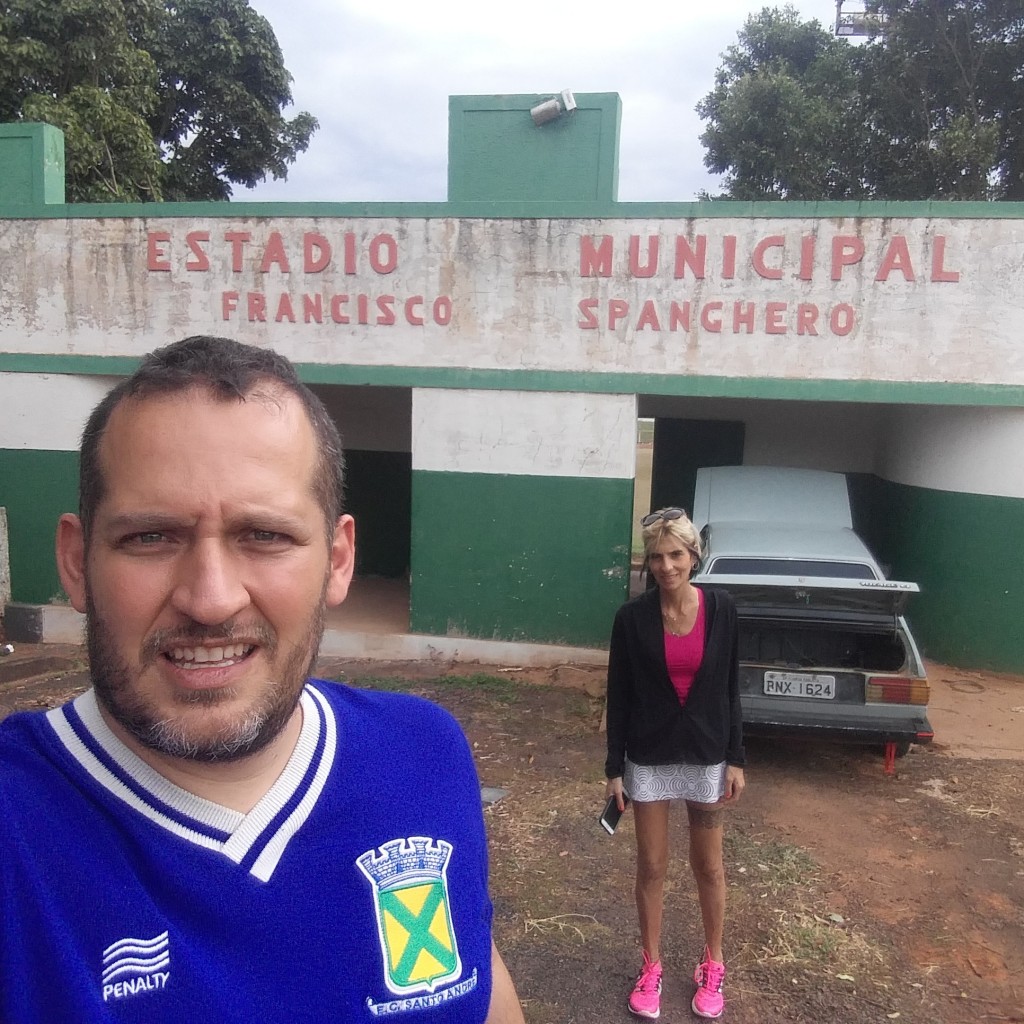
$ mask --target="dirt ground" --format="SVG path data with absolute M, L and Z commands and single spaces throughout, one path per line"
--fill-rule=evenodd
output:
M 746 794 L 729 818 L 726 834 L 729 892 L 725 1021 L 735 1024 L 864 1024 L 890 1021 L 911 1024 L 1024 1021 L 1024 686 L 1023 678 L 932 667 L 934 745 L 915 748 L 886 776 L 880 749 L 749 739 Z M 485 811 L 491 842 L 496 938 L 513 975 L 530 1024 L 604 1024 L 631 1019 L 624 1003 L 640 958 L 632 895 L 633 820 L 628 813 L 612 838 L 597 825 L 603 794 L 602 686 L 600 670 L 565 666 L 547 671 L 430 663 L 357 663 L 326 659 L 319 673 L 358 685 L 406 689 L 440 702 L 459 718 L 474 748 L 482 784 L 507 793 Z M 692 969 L 702 948 L 700 922 L 686 860 L 685 814 L 673 818 L 674 860 L 667 889 L 662 1021 L 692 1021 Z M 85 683 L 80 652 L 65 650 L 40 678 L 0 683 L 0 717 L 16 708 L 49 706 L 78 692 Z

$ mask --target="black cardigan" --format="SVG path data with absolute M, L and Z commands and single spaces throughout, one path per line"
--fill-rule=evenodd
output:
M 738 647 L 736 610 L 730 594 L 718 588 L 702 587 L 705 600 L 705 633 L 704 656 L 684 705 L 680 701 L 667 671 L 659 590 L 655 587 L 622 605 L 615 617 L 610 643 L 607 694 L 607 758 L 604 770 L 607 778 L 623 776 L 626 753 L 634 764 L 649 765 L 677 763 L 714 764 L 724 761 L 739 767 L 745 764 L 738 680 Z

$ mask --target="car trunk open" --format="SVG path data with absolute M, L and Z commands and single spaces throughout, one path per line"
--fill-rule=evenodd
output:
M 829 578 L 731 575 L 713 573 L 698 580 L 729 590 L 736 604 L 739 623 L 739 659 L 742 664 L 797 671 L 850 670 L 857 672 L 898 672 L 904 668 L 908 656 L 899 617 L 910 595 L 919 591 L 917 584 L 900 581 Z

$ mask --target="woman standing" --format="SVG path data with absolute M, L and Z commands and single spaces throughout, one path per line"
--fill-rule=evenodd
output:
M 629 1009 L 639 1017 L 658 1018 L 660 1011 L 663 892 L 669 857 L 668 827 L 671 800 L 685 799 L 689 823 L 689 860 L 696 881 L 705 937 L 704 953 L 693 975 L 697 987 L 691 1006 L 697 1015 L 713 1019 L 723 1013 L 722 983 L 726 972 L 722 947 L 726 891 L 722 844 L 724 805 L 736 802 L 744 787 L 742 728 L 738 686 L 736 610 L 730 596 L 723 590 L 694 586 L 690 579 L 699 566 L 702 550 L 699 535 L 683 509 L 666 507 L 641 519 L 646 560 L 657 586 L 623 605 L 616 615 L 610 644 L 607 699 L 606 794 L 616 796 L 621 809 L 626 795 L 633 801 L 637 854 L 635 894 L 643 949 L 643 965 L 629 999 Z

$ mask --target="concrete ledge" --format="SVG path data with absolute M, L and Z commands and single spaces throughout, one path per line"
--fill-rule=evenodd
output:
M 327 629 L 320 650 L 321 656 L 374 660 L 403 661 L 431 660 L 477 662 L 494 665 L 541 668 L 563 665 L 579 665 L 606 666 L 607 654 L 605 650 L 535 643 L 496 641 L 402 633 L 376 633 Z M 4 626 L 7 639 L 16 643 L 84 644 L 84 616 L 69 606 L 55 605 L 38 605 L 13 602 L 5 605 Z
M 455 638 L 406 633 L 398 634 L 351 633 L 328 629 L 324 636 L 320 651 L 321 656 L 398 661 L 431 660 L 477 662 L 496 665 L 524 667 L 550 667 L 567 664 L 605 666 L 608 656 L 605 650 L 533 643 L 496 641 L 467 638 Z
M 84 644 L 84 616 L 69 606 L 61 605 L 40 605 L 17 602 L 10 602 L 4 608 L 4 631 L 8 640 L 18 643 L 54 643 L 79 645 Z

